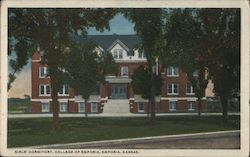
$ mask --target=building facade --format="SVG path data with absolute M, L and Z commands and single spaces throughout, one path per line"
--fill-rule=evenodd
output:
M 135 35 L 94 35 L 86 37 L 78 36 L 74 39 L 80 42 L 85 42 L 88 40 L 92 40 L 98 45 L 95 50 L 98 53 L 111 53 L 116 63 L 119 70 L 119 73 L 115 75 L 109 75 L 105 77 L 107 83 L 105 85 L 101 84 L 97 85 L 95 90 L 85 106 L 85 100 L 80 96 L 75 94 L 74 90 L 67 85 L 62 86 L 58 94 L 59 108 L 61 113 L 79 113 L 83 112 L 94 113 L 102 113 L 104 106 L 111 100 L 124 100 L 124 105 L 129 105 L 130 111 L 132 113 L 148 113 L 150 108 L 148 100 L 143 99 L 140 95 L 136 95 L 133 91 L 131 84 L 131 77 L 137 68 L 142 65 L 147 65 L 146 55 L 138 49 L 141 40 Z M 163 77 L 163 85 L 161 91 L 161 96 L 156 97 L 156 106 L 155 111 L 160 113 L 171 112 L 196 112 L 197 106 L 197 99 L 193 90 L 186 77 L 186 74 L 177 67 L 168 67 L 160 66 L 159 74 Z M 48 67 L 41 64 L 41 59 L 42 55 L 38 52 L 35 52 L 32 58 L 32 107 L 31 109 L 33 113 L 52 112 L 50 79 L 47 75 Z M 202 109 L 206 110 L 206 101 L 205 98 L 202 102 Z

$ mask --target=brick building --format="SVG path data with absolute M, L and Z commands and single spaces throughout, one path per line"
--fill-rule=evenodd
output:
M 75 95 L 74 90 L 67 85 L 63 85 L 63 86 L 58 94 L 58 99 L 60 106 L 60 112 L 71 113 L 87 112 L 90 113 L 101 113 L 106 104 L 113 100 L 120 100 L 123 104 L 128 106 L 131 113 L 147 113 L 150 107 L 148 101 L 141 98 L 140 95 L 135 95 L 130 83 L 134 71 L 141 65 L 147 65 L 145 54 L 137 49 L 140 42 L 140 39 L 135 35 L 91 35 L 86 38 L 79 36 L 74 38 L 79 42 L 84 42 L 87 40 L 93 40 L 98 46 L 95 50 L 98 53 L 105 53 L 107 52 L 112 54 L 119 70 L 118 75 L 109 75 L 104 78 L 109 82 L 105 85 L 100 84 L 96 86 L 96 90 L 90 97 L 85 107 L 84 100 L 81 96 Z M 188 82 L 186 78 L 186 74 L 176 67 L 169 67 L 165 68 L 160 68 L 160 74 L 163 78 L 162 95 L 156 98 L 156 112 L 195 112 L 197 104 L 196 98 L 192 87 Z M 37 51 L 32 58 L 32 112 L 36 113 L 45 112 L 52 112 L 50 82 L 50 78 L 46 76 L 47 72 L 47 66 L 40 63 L 42 55 Z M 206 109 L 206 101 L 202 100 L 202 108 Z

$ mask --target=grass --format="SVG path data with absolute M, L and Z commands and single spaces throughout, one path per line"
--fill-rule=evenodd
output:
M 157 117 L 156 124 L 150 127 L 148 118 L 139 117 L 137 118 L 91 118 L 87 121 L 83 118 L 60 118 L 61 129 L 58 131 L 52 131 L 52 118 L 43 118 L 21 119 L 8 119 L 8 147 L 16 147 L 63 143 L 81 142 L 114 139 L 131 138 L 151 136 L 168 135 L 189 133 L 208 132 L 212 131 L 233 130 L 239 129 L 240 121 L 238 116 L 229 116 L 230 122 L 227 124 L 223 124 L 221 116 L 204 116 L 200 117 L 194 116 L 168 116 L 164 117 Z

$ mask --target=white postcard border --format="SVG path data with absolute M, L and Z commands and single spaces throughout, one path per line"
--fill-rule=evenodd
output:
M 249 37 L 249 5 L 247 0 L 232 0 L 222 1 L 208 0 L 204 1 L 198 0 L 168 1 L 164 0 L 126 0 L 128 1 L 120 0 L 108 0 L 104 1 L 98 0 L 86 0 L 82 1 L 78 0 L 43 0 L 39 1 L 25 0 L 3 0 L 1 5 L 1 106 L 0 110 L 1 114 L 1 119 L 0 123 L 1 127 L 1 154 L 5 156 L 20 156 L 20 154 L 16 154 L 15 151 L 24 149 L 7 149 L 7 83 L 7 64 L 8 66 L 7 57 L 7 32 L 8 28 L 7 21 L 7 8 L 14 7 L 38 8 L 42 7 L 51 8 L 57 7 L 62 8 L 96 7 L 107 8 L 118 8 L 142 8 L 146 7 L 155 8 L 159 7 L 168 8 L 176 8 L 180 7 L 184 8 L 241 8 L 241 139 L 240 137 L 241 145 L 240 150 L 208 149 L 188 150 L 182 149 L 178 149 L 164 150 L 166 149 L 156 150 L 140 149 L 138 154 L 107 154 L 109 155 L 101 154 L 87 154 L 87 156 L 244 156 L 248 154 L 249 150 L 249 78 L 249 44 L 250 46 Z M 64 154 L 30 153 L 23 156 L 46 156 L 50 155 L 57 156 L 81 156 L 81 154 Z M 25 149 L 27 151 L 34 151 L 34 149 Z

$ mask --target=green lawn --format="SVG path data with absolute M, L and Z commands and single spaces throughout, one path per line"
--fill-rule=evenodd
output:
M 211 131 L 234 130 L 239 129 L 240 121 L 238 116 L 229 116 L 230 121 L 227 125 L 223 124 L 221 116 L 204 116 L 200 117 L 196 116 L 169 116 L 165 117 L 157 117 L 157 121 L 155 126 L 150 126 L 147 118 L 89 118 L 87 122 L 84 118 L 61 118 L 61 131 L 52 131 L 52 118 L 16 119 L 8 119 L 8 147 L 35 146 L 33 145 L 54 144 L 63 143 L 80 142 L 102 140 L 115 139 L 130 138 L 151 136 L 166 135 L 189 133 L 207 132 Z

